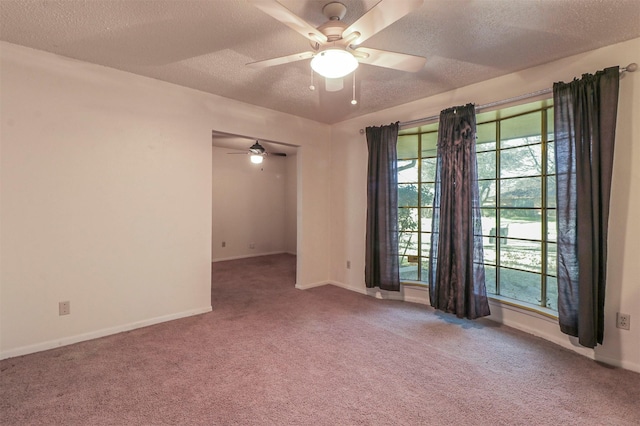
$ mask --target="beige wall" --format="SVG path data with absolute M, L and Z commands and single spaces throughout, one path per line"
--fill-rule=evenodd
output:
M 330 126 L 139 76 L 2 42 L 0 46 L 1 72 L 0 245 L 0 356 L 6 358 L 210 310 L 211 221 L 212 215 L 212 129 L 298 145 L 300 184 L 298 246 L 298 283 L 311 284 L 328 281 L 328 268 L 329 152 Z M 58 316 L 58 301 L 71 300 L 71 316 Z
M 297 209 L 298 191 L 297 176 L 298 172 L 297 165 L 297 155 L 287 156 L 286 163 L 286 175 L 287 177 L 285 185 L 285 213 L 284 217 L 285 221 L 284 242 L 284 251 L 290 254 L 297 254 L 297 227 L 298 207 Z
M 366 206 L 366 166 L 367 150 L 365 137 L 358 132 L 367 126 L 407 121 L 437 115 L 444 108 L 471 102 L 480 105 L 549 88 L 556 81 L 569 81 L 576 76 L 615 65 L 625 66 L 633 62 L 640 62 L 640 39 L 636 39 L 452 91 L 341 123 L 332 127 L 331 222 L 331 279 L 335 284 L 357 291 L 366 292 L 363 279 Z M 543 337 L 588 356 L 640 372 L 640 287 L 638 283 L 640 264 L 637 259 L 640 252 L 640 222 L 637 218 L 640 211 L 640 95 L 640 72 L 626 74 L 621 81 L 609 237 L 608 285 L 606 295 L 604 344 L 593 350 L 577 347 L 575 341 L 560 333 L 555 322 L 538 315 L 492 303 L 492 319 Z M 400 295 L 384 295 L 424 303 L 429 299 L 424 289 L 406 287 Z M 629 313 L 632 319 L 631 331 L 615 329 L 616 312 Z M 351 269 L 345 268 L 346 259 L 351 261 Z
M 295 243 L 296 201 L 295 195 L 296 183 L 295 173 L 290 174 L 288 164 L 293 157 L 268 156 L 260 165 L 250 163 L 248 155 L 235 155 L 228 152 L 240 152 L 213 146 L 213 181 L 212 260 L 217 261 L 287 252 L 286 241 L 292 239 Z M 293 235 L 287 235 L 291 230 L 285 221 L 289 216 L 294 224 Z M 289 187 L 293 187 L 293 200 L 286 199 Z M 226 247 L 221 247 L 224 240 Z
M 366 144 L 359 128 L 436 115 L 443 108 L 469 102 L 482 104 L 550 87 L 552 83 L 616 64 L 637 63 L 640 39 L 636 39 L 330 126 L 154 80 L 5 43 L 0 43 L 1 75 L 0 126 L 0 357 L 14 356 L 210 310 L 210 272 L 213 199 L 211 131 L 240 134 L 299 146 L 296 164 L 298 288 L 305 288 L 330 282 L 364 293 L 364 223 L 366 215 Z M 611 213 L 605 344 L 594 351 L 576 347 L 572 340 L 558 332 L 556 323 L 534 314 L 493 304 L 493 319 L 543 337 L 588 356 L 640 372 L 640 287 L 636 284 L 640 273 L 640 222 L 635 219 L 640 208 L 640 73 L 627 75 L 622 79 Z M 615 312 L 631 314 L 631 331 L 615 329 Z M 426 302 L 425 291 L 406 288 L 400 296 L 406 300 Z M 71 316 L 57 316 L 58 301 L 71 300 Z

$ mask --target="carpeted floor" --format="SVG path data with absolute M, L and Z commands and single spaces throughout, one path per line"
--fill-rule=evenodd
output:
M 421 305 L 379 300 L 331 286 L 302 291 L 294 289 L 295 256 L 277 255 L 213 264 L 213 312 L 82 343 L 0 362 L 0 425 L 52 424 L 79 425 L 155 425 L 159 424 L 284 425 L 634 425 L 640 424 L 640 374 L 604 366 L 543 340 L 485 320 L 463 321 Z

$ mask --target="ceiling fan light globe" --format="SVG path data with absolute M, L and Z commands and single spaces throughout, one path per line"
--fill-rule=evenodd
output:
M 357 68 L 359 64 L 356 58 L 348 52 L 342 49 L 334 48 L 324 50 L 315 55 L 311 62 L 311 66 L 314 71 L 324 77 L 329 78 L 341 78 L 351 73 Z
M 259 155 L 251 155 L 250 157 L 250 161 L 255 164 L 261 164 L 263 161 L 263 156 Z

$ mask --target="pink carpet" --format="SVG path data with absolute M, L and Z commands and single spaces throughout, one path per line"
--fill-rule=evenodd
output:
M 295 257 L 286 254 L 213 264 L 212 312 L 117 335 L 0 362 L 0 425 L 159 425 L 163 424 L 206 425 L 635 425 L 640 424 L 640 374 L 604 366 L 548 342 L 486 320 L 464 321 L 418 304 L 379 300 L 331 286 L 302 291 L 294 289 Z

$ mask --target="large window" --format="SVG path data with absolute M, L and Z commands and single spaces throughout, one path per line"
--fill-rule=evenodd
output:
M 477 155 L 487 291 L 492 295 L 511 300 L 515 303 L 557 310 L 555 176 L 553 132 L 553 109 L 550 101 L 542 101 L 477 115 Z M 401 131 L 398 142 L 399 248 L 401 281 L 427 282 L 429 249 L 436 163 L 437 123 L 429 125 Z

